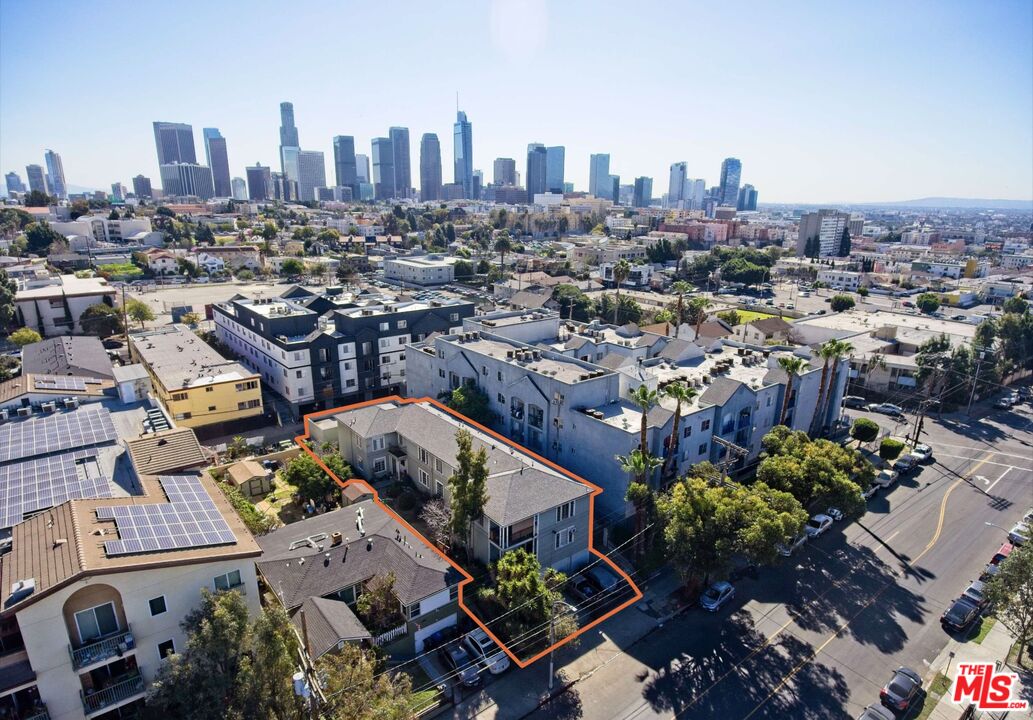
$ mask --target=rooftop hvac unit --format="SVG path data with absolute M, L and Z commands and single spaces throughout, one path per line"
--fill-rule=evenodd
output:
M 73 397 L 64 399 L 63 404 L 66 409 L 73 409 L 78 408 L 79 404 L 78 398 Z
M 19 417 L 29 417 L 32 413 L 32 407 L 22 407 L 17 409 L 17 413 Z
M 5 409 L 0 409 L 0 421 L 5 421 L 9 419 L 9 414 L 10 416 L 9 410 Z
M 41 404 L 41 408 L 43 412 L 54 412 L 57 406 L 55 401 L 49 401 Z

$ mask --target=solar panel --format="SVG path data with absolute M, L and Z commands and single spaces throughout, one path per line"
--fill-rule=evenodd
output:
M 75 451 L 0 466 L 0 529 L 6 529 L 22 521 L 25 516 L 60 504 L 70 499 L 97 498 L 112 498 L 112 490 L 106 477 L 87 477 L 78 465 L 88 460 L 95 460 L 95 453 Z
M 0 426 L 0 463 L 54 453 L 65 450 L 92 446 L 115 441 L 117 434 L 109 412 L 105 407 L 92 406 L 68 412 L 25 420 Z
M 119 539 L 103 543 L 108 556 L 113 556 L 204 547 L 236 543 L 236 538 L 197 476 L 160 476 L 159 480 L 170 502 L 164 503 L 102 507 L 97 509 L 97 520 L 115 520 Z
M 33 379 L 35 389 L 40 390 L 86 391 L 87 387 L 85 378 L 73 376 L 64 376 L 36 375 Z

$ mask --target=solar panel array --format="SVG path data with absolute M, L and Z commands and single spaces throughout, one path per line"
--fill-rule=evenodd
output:
M 178 476 L 160 476 L 159 480 L 170 502 L 164 503 L 102 507 L 97 509 L 97 520 L 115 520 L 119 539 L 103 542 L 107 556 L 113 556 L 204 547 L 236 543 L 236 538 L 197 476 Z
M 74 376 L 64 376 L 36 375 L 33 379 L 35 389 L 42 390 L 87 391 L 86 378 Z
M 117 434 L 109 412 L 106 408 L 95 406 L 79 409 L 75 411 L 29 419 L 0 426 L 0 462 L 7 462 L 115 441 Z
M 107 478 L 101 477 L 88 478 L 76 469 L 80 461 L 95 460 L 94 453 L 73 451 L 47 457 L 32 459 L 0 466 L 0 529 L 10 528 L 22 521 L 25 516 L 57 505 L 71 499 L 112 497 L 112 491 Z

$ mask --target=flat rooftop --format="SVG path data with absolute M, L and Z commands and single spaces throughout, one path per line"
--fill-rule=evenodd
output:
M 130 334 L 131 342 L 135 351 L 155 375 L 159 377 L 167 389 L 187 388 L 259 377 L 238 362 L 226 360 L 184 325 L 178 324 L 154 330 Z
M 977 326 L 971 323 L 961 322 L 927 316 L 881 310 L 873 312 L 852 311 L 800 319 L 794 324 L 850 331 L 858 333 L 868 332 L 889 326 L 930 332 L 937 335 L 944 334 L 955 337 L 969 339 L 974 337 Z
M 468 340 L 463 340 L 464 334 L 447 336 L 444 340 L 465 350 L 502 360 L 534 373 L 547 375 L 565 383 L 570 384 L 589 379 L 585 376 L 595 373 L 599 375 L 613 375 L 612 371 L 580 361 L 560 356 L 547 357 L 541 350 L 533 350 L 523 343 L 511 342 L 501 338 L 481 336 Z M 526 359 L 517 359 L 518 352 Z

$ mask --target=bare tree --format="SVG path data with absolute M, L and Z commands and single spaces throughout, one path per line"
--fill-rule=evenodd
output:
M 428 527 L 430 538 L 435 544 L 442 548 L 446 547 L 449 537 L 451 521 L 451 511 L 445 501 L 440 498 L 435 498 L 425 503 L 418 516 Z

